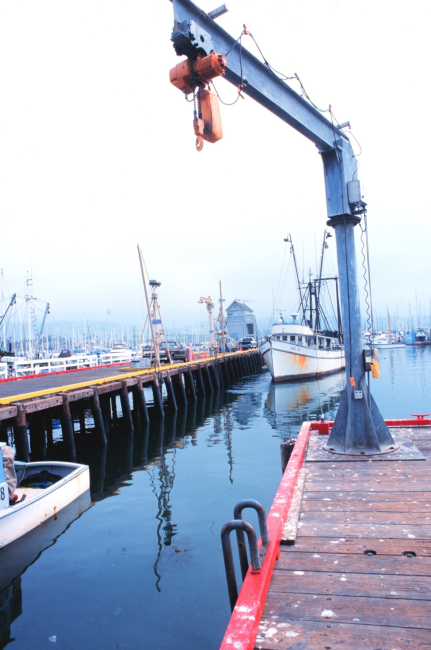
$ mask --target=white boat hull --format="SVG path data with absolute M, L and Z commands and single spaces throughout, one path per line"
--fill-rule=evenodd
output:
M 89 490 L 89 466 L 62 462 L 41 462 L 28 464 L 33 468 L 47 469 L 54 474 L 60 470 L 72 470 L 63 478 L 46 489 L 36 490 L 28 489 L 29 498 L 16 505 L 0 510 L 0 548 L 14 541 L 54 516 L 63 508 Z M 28 491 L 25 489 L 20 489 L 18 493 Z
M 279 382 L 318 377 L 329 374 L 339 372 L 345 368 L 345 357 L 343 349 L 319 349 L 300 346 L 284 341 L 271 339 L 265 342 L 260 349 L 265 362 L 274 381 Z

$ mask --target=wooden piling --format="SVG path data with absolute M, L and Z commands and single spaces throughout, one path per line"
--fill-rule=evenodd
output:
M 159 384 L 156 377 L 151 383 L 153 393 L 154 403 L 154 410 L 158 417 L 164 418 L 164 412 L 162 399 Z
M 228 386 L 231 382 L 230 381 L 230 375 L 227 367 L 228 361 L 229 360 L 225 359 L 223 364 L 222 365 L 222 369 L 223 381 L 224 385 Z
M 187 404 L 187 397 L 182 374 L 174 375 L 172 379 L 173 381 L 173 386 L 177 402 L 179 405 L 186 406 Z
M 98 439 L 101 444 L 107 444 L 107 440 L 105 428 L 104 424 L 104 420 L 100 404 L 98 388 L 95 386 L 91 388 L 93 388 L 93 395 L 91 399 L 91 407 L 95 428 L 96 433 Z
M 202 374 L 202 370 L 200 366 L 199 365 L 196 371 L 195 370 L 196 383 L 197 391 L 199 396 L 204 397 L 206 392 L 203 378 Z
M 207 390 L 210 395 L 212 395 L 214 391 L 213 388 L 211 377 L 208 370 L 208 367 L 203 367 L 202 370 L 203 377 L 206 387 Z
M 6 424 L 2 421 L 0 421 L 0 442 L 4 442 L 7 444 L 9 444 L 8 433 Z
M 227 368 L 230 378 L 230 383 L 232 384 L 236 383 L 236 380 L 232 365 L 232 359 L 229 359 L 227 363 Z
M 218 391 L 220 390 L 220 383 L 218 375 L 217 368 L 213 363 L 208 369 L 209 372 L 212 377 L 212 381 L 214 389 Z
M 232 366 L 235 377 L 236 382 L 240 382 L 238 381 L 242 378 L 241 377 L 238 365 L 238 357 L 236 357 L 232 359 Z
M 118 418 L 117 407 L 117 403 L 116 399 L 117 395 L 115 391 L 112 396 L 111 394 L 111 400 L 112 416 L 115 423 L 117 422 Z
M 110 397 L 107 395 L 99 395 L 99 400 L 104 424 L 105 434 L 108 438 L 111 422 L 111 408 Z
M 16 451 L 16 459 L 25 462 L 30 462 L 30 456 L 26 417 L 24 407 L 21 403 L 17 403 L 17 415 L 14 419 L 14 435 Z
M 128 433 L 133 433 L 134 430 L 132 417 L 129 397 L 127 383 L 126 381 L 122 381 L 121 384 L 120 397 L 122 409 L 123 417 L 123 425 Z
M 224 379 L 222 369 L 224 363 L 222 364 L 221 365 L 220 360 L 217 365 L 219 381 L 220 389 L 223 390 L 224 388 Z
M 142 382 L 141 378 L 133 389 L 133 397 L 135 406 L 138 410 L 141 421 L 141 423 L 147 425 L 149 422 L 149 418 L 147 406 L 143 387 Z
M 63 402 L 61 420 L 62 430 L 67 460 L 74 462 L 76 461 L 76 452 L 74 436 L 73 422 L 71 416 L 69 399 L 67 393 L 63 393 L 62 398 Z
M 37 411 L 30 416 L 29 423 L 29 428 L 31 452 L 31 457 L 32 461 L 43 460 L 46 456 L 46 449 L 45 416 L 45 411 Z
M 177 411 L 178 409 L 177 403 L 174 390 L 173 384 L 170 376 L 168 374 L 165 379 L 165 383 L 167 394 L 168 407 L 173 411 Z
M 184 378 L 186 390 L 187 397 L 189 401 L 194 402 L 196 401 L 196 390 L 194 381 L 193 376 L 191 370 L 188 370 L 188 371 L 184 373 Z

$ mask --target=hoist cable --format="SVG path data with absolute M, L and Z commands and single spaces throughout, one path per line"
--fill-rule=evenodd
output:
M 362 228 L 362 224 L 360 224 L 361 230 L 361 237 L 364 275 L 365 291 L 366 295 L 365 300 L 366 306 L 367 322 L 371 336 L 371 348 L 373 344 L 374 329 L 373 320 L 371 285 L 370 265 L 369 258 L 368 226 L 367 228 L 367 215 L 365 211 L 364 216 L 364 228 Z M 363 236 L 365 233 L 365 243 L 364 245 Z M 366 249 L 366 257 L 364 251 L 364 246 Z M 368 276 L 368 282 L 366 281 Z M 368 290 L 366 289 L 368 284 Z

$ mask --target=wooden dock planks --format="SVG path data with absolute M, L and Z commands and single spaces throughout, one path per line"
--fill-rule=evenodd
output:
M 431 470 L 429 461 L 340 462 L 304 462 L 306 474 L 296 540 L 295 544 L 280 546 L 280 556 L 275 566 L 254 648 L 271 650 L 277 648 L 333 650 L 353 648 L 357 650 L 391 650 L 431 648 Z M 431 428 L 408 429 L 413 441 L 425 457 L 431 456 Z

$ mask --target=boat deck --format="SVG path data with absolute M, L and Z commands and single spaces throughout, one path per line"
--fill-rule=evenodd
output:
M 18 501 L 15 505 L 19 505 L 21 501 L 23 496 L 25 495 L 25 502 L 27 503 L 37 497 L 41 492 L 43 488 L 29 488 L 31 487 L 19 488 L 19 487 L 15 489 L 15 493 L 19 496 Z
M 346 460 L 341 456 L 330 461 L 313 461 L 312 449 L 316 447 L 315 440 L 325 438 L 312 431 L 302 471 L 305 475 L 296 538 L 291 526 L 285 544 L 280 545 L 280 556 L 273 573 L 255 647 L 268 649 L 283 648 L 330 650 L 352 648 L 360 650 L 382 650 L 431 648 L 431 468 L 431 427 L 402 429 L 426 459 L 408 460 L 391 460 L 390 453 L 375 460 Z M 401 430 L 393 429 L 394 435 Z

